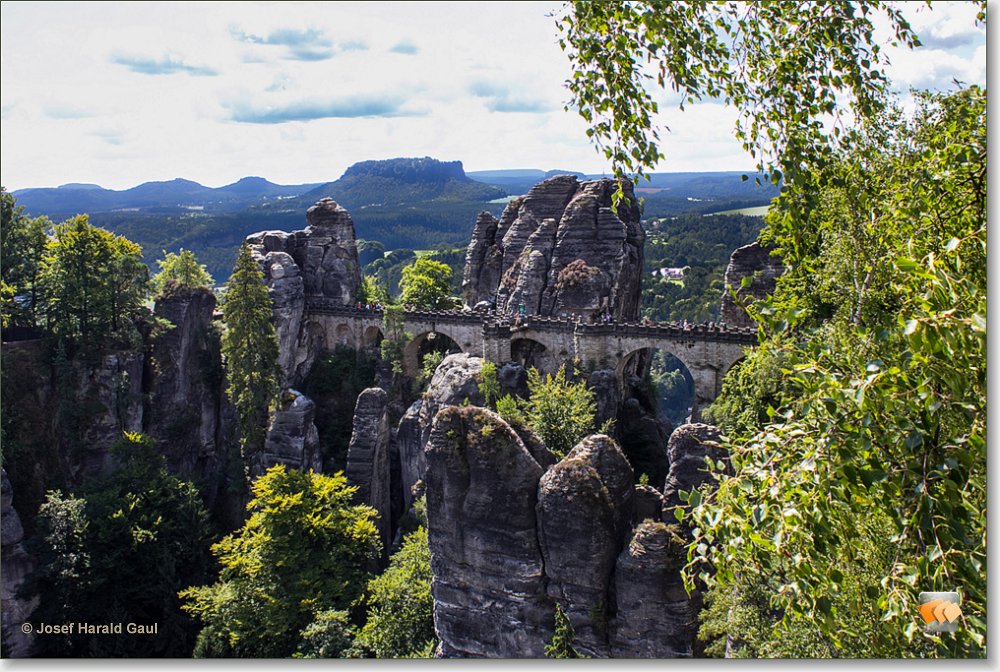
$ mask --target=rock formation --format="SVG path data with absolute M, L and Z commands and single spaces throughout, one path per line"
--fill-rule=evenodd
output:
M 149 388 L 150 399 L 146 432 L 157 440 L 159 450 L 167 459 L 168 468 L 174 473 L 185 475 L 209 486 L 216 483 L 224 458 L 219 438 L 221 406 L 224 402 L 222 363 L 219 352 L 219 336 L 212 323 L 216 300 L 211 291 L 203 288 L 173 287 L 157 298 L 154 312 L 156 317 L 168 322 L 173 327 L 159 330 L 151 340 L 152 373 Z M 214 499 L 214 492 L 205 492 L 209 500 Z
M 499 314 L 516 313 L 522 305 L 528 315 L 558 315 L 575 313 L 590 317 L 607 310 L 619 321 L 637 319 L 643 263 L 644 233 L 639 222 L 640 216 L 631 183 L 623 183 L 624 197 L 616 212 L 612 209 L 612 196 L 618 184 L 610 179 L 580 182 L 572 175 L 560 175 L 538 184 L 525 196 L 512 200 L 498 220 L 488 213 L 481 213 L 477 219 L 467 254 L 463 283 L 464 302 L 471 307 L 482 301 L 494 304 Z
M 273 309 L 281 356 L 280 363 L 288 386 L 299 385 L 307 375 L 322 345 L 322 334 L 318 326 L 302 320 L 306 297 L 325 298 L 347 306 L 354 302 L 361 280 L 353 221 L 345 209 L 327 197 L 307 210 L 307 228 L 293 232 L 265 231 L 246 237 L 256 259 L 261 263 L 274 305 Z
M 726 459 L 727 455 L 724 449 L 720 447 L 721 432 L 717 427 L 700 423 L 681 425 L 671 434 L 668 444 L 667 451 L 670 467 L 663 490 L 664 521 L 669 524 L 677 521 L 672 509 L 683 504 L 680 498 L 680 492 L 689 492 L 698 487 L 711 478 L 706 458 L 712 459 L 713 465 L 716 461 Z
M 34 634 L 22 632 L 21 624 L 31 621 L 29 617 L 37 605 L 37 599 L 26 599 L 18 594 L 26 578 L 33 570 L 33 562 L 23 545 L 24 532 L 20 518 L 13 506 L 13 491 L 5 469 L 0 469 L 0 531 L 0 618 L 4 643 L 9 655 L 16 658 L 31 656 L 34 640 Z
M 544 561 L 548 595 L 564 608 L 576 633 L 575 647 L 588 656 L 608 657 L 607 632 L 610 582 L 617 555 L 631 526 L 633 499 L 632 470 L 620 448 L 609 437 L 598 435 L 585 439 L 560 461 L 546 472 L 539 483 L 537 508 L 539 541 Z
M 257 457 L 261 462 L 251 466 L 251 474 L 256 477 L 268 468 L 277 464 L 283 464 L 292 469 L 322 471 L 322 455 L 320 454 L 319 435 L 314 423 L 315 413 L 315 404 L 306 396 L 290 388 L 283 393 L 279 406 L 271 415 L 263 450 Z
M 649 520 L 660 520 L 662 513 L 663 501 L 662 494 L 652 486 L 646 485 L 636 484 L 634 494 L 634 503 L 635 501 L 633 522 L 637 524 Z
M 686 544 L 675 528 L 658 521 L 646 521 L 638 525 L 628 546 L 618 557 L 615 572 L 616 600 L 617 613 L 610 623 L 610 647 L 612 656 L 618 658 L 665 658 L 690 657 L 698 626 L 697 615 L 700 605 L 697 595 L 690 599 L 685 589 L 681 573 L 686 557 Z
M 450 406 L 437 413 L 426 449 L 427 466 L 426 487 L 429 542 L 432 558 L 435 631 L 440 641 L 439 654 L 448 657 L 541 657 L 553 631 L 553 606 L 546 597 L 542 555 L 538 544 L 535 507 L 541 468 L 515 433 L 499 416 L 483 408 Z
M 731 327 L 756 327 L 755 323 L 744 310 L 743 304 L 761 299 L 773 293 L 777 277 L 783 273 L 784 268 L 780 258 L 771 255 L 771 250 L 763 247 L 755 242 L 735 250 L 732 254 L 725 275 L 726 291 L 723 295 L 721 311 L 721 321 Z M 742 283 L 744 278 L 751 278 L 750 286 L 743 288 Z M 734 301 L 729 291 L 735 291 L 739 302 Z
M 110 448 L 121 438 L 123 431 L 138 432 L 143 431 L 143 378 L 144 356 L 141 351 L 123 350 L 104 355 L 96 366 L 89 366 L 82 362 L 74 362 L 75 384 L 73 388 L 74 399 L 68 402 L 74 412 L 86 408 L 86 417 L 81 419 L 77 428 L 63 427 L 66 440 L 64 444 L 71 448 L 74 444 L 83 452 L 70 465 L 74 480 L 78 482 L 109 473 L 113 466 Z
M 390 456 L 390 433 L 387 409 L 388 395 L 381 388 L 368 388 L 358 396 L 353 421 L 353 431 L 349 446 L 345 474 L 350 484 L 358 487 L 355 497 L 356 502 L 367 504 L 375 508 L 379 515 L 377 524 L 382 542 L 382 559 L 387 561 L 392 532 Z

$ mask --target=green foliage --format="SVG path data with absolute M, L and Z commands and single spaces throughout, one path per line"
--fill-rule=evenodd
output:
M 576 659 L 589 657 L 581 654 L 572 646 L 575 639 L 575 631 L 566 613 L 558 603 L 555 610 L 555 623 L 554 632 L 549 644 L 545 646 L 545 657 L 556 659 Z
M 433 613 L 433 599 L 431 593 L 430 553 L 426 528 L 421 526 L 406 537 L 400 550 L 392 556 L 387 570 L 369 583 L 367 600 L 368 610 L 367 622 L 359 634 L 357 644 L 362 648 L 373 653 L 377 658 L 399 658 L 417 656 L 434 640 Z
M 352 646 L 355 636 L 355 629 L 350 620 L 350 615 L 348 611 L 340 610 L 327 610 L 318 614 L 315 620 L 302 631 L 301 638 L 297 651 L 293 654 L 293 658 L 340 658 Z
M 642 290 L 643 318 L 659 321 L 687 321 L 694 323 L 719 319 L 725 273 L 732 251 L 756 240 L 763 225 L 762 218 L 731 215 L 718 215 L 708 218 L 698 215 L 686 214 L 659 220 L 650 227 L 644 249 L 644 267 L 646 274 Z M 651 276 L 653 272 L 665 267 L 685 269 L 683 281 Z M 649 216 L 648 203 L 645 212 Z
M 388 304 L 390 300 L 389 293 L 385 286 L 374 277 L 366 274 L 362 276 L 362 281 L 358 291 L 356 301 L 362 304 L 377 303 L 384 305 Z
M 813 288 L 795 273 L 775 296 L 785 307 L 765 306 L 761 314 L 786 315 L 805 307 L 803 325 L 786 324 L 761 346 L 779 355 L 788 380 L 777 387 L 779 413 L 760 431 L 748 430 L 731 438 L 733 477 L 722 477 L 715 494 L 702 493 L 692 511 L 699 535 L 691 549 L 690 579 L 697 575 L 718 589 L 741 582 L 776 586 L 772 601 L 785 625 L 810 619 L 837 652 L 850 647 L 856 635 L 850 626 L 867 618 L 858 602 L 844 599 L 847 570 L 864 561 L 874 544 L 887 544 L 893 557 L 865 587 L 868 604 L 876 604 L 882 624 L 869 644 L 882 655 L 983 656 L 985 643 L 986 379 L 986 328 L 985 91 L 972 87 L 953 93 L 920 96 L 915 119 L 890 124 L 881 140 L 871 132 L 855 135 L 857 144 L 827 170 L 816 172 L 824 181 L 799 185 L 779 199 L 768 229 L 794 267 L 824 267 L 860 281 L 846 283 L 839 297 L 829 297 L 828 321 L 819 322 Z M 962 620 L 956 636 L 923 635 L 914 617 L 918 592 L 956 590 L 962 594 Z M 863 221 L 834 222 L 802 215 L 801 205 L 828 199 L 841 213 L 860 212 L 842 199 L 867 203 Z M 868 544 L 857 532 L 873 516 L 885 517 L 884 531 Z M 837 176 L 849 172 L 858 193 L 848 195 Z M 880 258 L 848 251 L 875 244 Z M 862 282 L 868 276 L 879 278 L 877 289 Z M 851 560 L 843 569 L 832 558 Z
M 46 232 L 52 223 L 45 217 L 31 219 L 23 215 L 23 207 L 17 206 L 14 197 L 0 186 L 0 198 L 2 202 L 0 226 L 0 296 L 3 325 L 35 326 L 41 297 L 41 280 L 42 260 L 47 240 Z
M 444 352 L 435 350 L 428 353 L 423 357 L 420 368 L 415 379 L 415 383 L 420 390 L 429 384 L 437 368 L 446 356 Z
M 573 64 L 574 74 L 568 84 L 574 105 L 589 126 L 588 134 L 619 174 L 641 175 L 662 159 L 656 122 L 659 106 L 650 84 L 680 92 L 680 108 L 707 99 L 722 98 L 739 111 L 735 135 L 777 182 L 781 177 L 798 179 L 801 162 L 828 153 L 839 135 L 841 123 L 832 124 L 838 133 L 829 135 L 820 119 L 848 111 L 860 119 L 875 119 L 882 111 L 887 82 L 882 69 L 885 59 L 875 38 L 874 21 L 885 18 L 899 43 L 912 47 L 920 42 L 898 10 L 884 2 L 810 4 L 806 3 L 600 2 L 577 1 L 558 25 L 564 34 L 559 43 Z
M 777 342 L 768 342 L 750 352 L 743 361 L 735 366 L 724 378 L 722 393 L 710 406 L 701 412 L 704 420 L 720 427 L 728 435 L 746 435 L 763 426 L 774 417 L 775 410 L 780 407 L 783 399 L 794 398 L 795 384 L 783 373 L 786 358 L 785 347 Z
M 276 398 L 280 390 L 281 373 L 278 363 L 278 343 L 272 319 L 271 299 L 264 284 L 262 271 L 252 257 L 248 246 L 244 244 L 241 248 L 233 273 L 229 279 L 223 310 L 226 330 L 222 338 L 222 352 L 225 359 L 229 384 L 227 392 L 235 407 L 241 433 L 241 447 L 246 469 L 250 468 L 254 454 L 262 448 L 265 435 L 268 407 Z
M 168 474 L 164 460 L 146 437 L 129 433 L 112 448 L 120 467 L 113 475 L 88 487 L 83 498 L 50 493 L 40 512 L 39 568 L 32 581 L 41 601 L 32 619 L 48 623 L 78 622 L 159 624 L 156 636 L 39 636 L 38 645 L 42 655 L 159 657 L 190 656 L 194 643 L 197 625 L 181 612 L 177 591 L 190 582 L 209 579 L 209 546 L 212 534 L 208 514 L 194 485 Z
M 529 399 L 524 405 L 523 412 L 528 424 L 549 449 L 560 459 L 566 454 L 581 440 L 594 431 L 596 404 L 593 391 L 588 389 L 584 380 L 574 383 L 567 380 L 565 366 L 561 366 L 554 377 L 550 373 L 542 377 L 534 367 L 528 370 Z
M 500 396 L 501 389 L 498 377 L 497 365 L 493 362 L 484 359 L 478 381 L 479 389 L 484 398 L 487 407 L 495 409 Z
M 195 654 L 207 657 L 289 657 L 297 650 L 307 628 L 325 612 L 345 610 L 355 602 L 369 578 L 366 567 L 381 551 L 378 533 L 373 521 L 377 514 L 371 507 L 350 503 L 356 488 L 349 485 L 341 472 L 332 476 L 286 469 L 283 465 L 273 467 L 251 484 L 253 497 L 247 507 L 251 513 L 241 529 L 212 546 L 212 550 L 222 566 L 219 581 L 213 585 L 188 588 L 180 593 L 186 610 L 204 623 Z M 329 638 L 328 624 L 319 624 L 307 633 L 304 650 L 315 651 Z
M 403 357 L 406 344 L 413 336 L 403 331 L 405 307 L 401 305 L 386 305 L 383 312 L 383 326 L 384 338 L 380 345 L 380 353 L 382 360 L 390 364 L 394 373 L 400 374 L 404 372 Z
M 439 310 L 453 308 L 457 305 L 451 295 L 452 269 L 446 264 L 426 258 L 420 258 L 402 270 L 402 279 L 400 280 L 401 296 L 400 300 L 403 305 L 422 310 Z
M 212 276 L 208 273 L 204 265 L 200 264 L 193 251 L 182 249 L 177 253 L 166 253 L 164 259 L 156 261 L 161 270 L 152 279 L 153 290 L 158 294 L 163 293 L 169 283 L 185 287 L 211 287 L 214 283 Z
M 39 308 L 43 309 L 46 326 L 56 334 L 99 349 L 104 339 L 114 335 L 124 335 L 124 330 L 142 310 L 148 286 L 148 271 L 141 261 L 141 249 L 131 241 L 89 224 L 87 216 L 81 215 L 55 227 L 53 238 L 46 243 L 39 280 L 41 286 Z

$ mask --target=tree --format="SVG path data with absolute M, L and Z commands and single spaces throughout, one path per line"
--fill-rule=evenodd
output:
M 0 290 L 2 294 L 2 315 L 5 327 L 11 324 L 35 326 L 40 299 L 40 279 L 43 255 L 48 237 L 46 232 L 52 225 L 46 216 L 32 219 L 23 215 L 23 207 L 17 206 L 14 197 L 0 186 L 0 198 L 2 202 L 2 218 L 0 224 Z
M 885 58 L 875 36 L 875 18 L 884 16 L 898 43 L 912 48 L 921 42 L 893 3 L 875 1 L 822 3 L 756 2 L 588 2 L 581 0 L 569 4 L 570 12 L 560 20 L 561 45 L 573 64 L 574 74 L 568 84 L 573 104 L 590 127 L 588 133 L 619 174 L 641 175 L 663 157 L 655 118 L 660 109 L 649 87 L 669 88 L 680 95 L 680 107 L 708 99 L 721 100 L 739 110 L 736 136 L 776 182 L 783 172 L 787 181 L 797 179 L 802 159 L 824 154 L 836 145 L 845 118 L 875 119 L 883 111 L 887 80 L 884 71 Z M 985 20 L 985 2 L 981 2 L 980 20 Z M 836 131 L 829 135 L 825 121 Z
M 208 513 L 195 486 L 170 474 L 163 459 L 146 436 L 128 433 L 111 449 L 120 467 L 113 475 L 89 485 L 79 497 L 50 493 L 40 512 L 42 535 L 38 550 L 39 565 L 33 583 L 40 605 L 32 618 L 41 622 L 119 622 L 158 626 L 155 636 L 60 637 L 38 636 L 39 653 L 45 655 L 161 657 L 189 656 L 193 647 L 197 625 L 181 611 L 177 592 L 191 582 L 208 579 L 212 533 Z
M 214 284 L 214 280 L 203 265 L 198 262 L 194 252 L 182 248 L 178 253 L 166 253 L 164 259 L 156 261 L 161 270 L 152 279 L 153 290 L 158 294 L 163 293 L 169 283 L 191 288 L 210 287 Z
M 594 431 L 596 404 L 593 391 L 588 389 L 584 380 L 573 383 L 567 380 L 565 366 L 561 366 L 554 377 L 549 373 L 543 377 L 534 367 L 528 370 L 529 399 L 525 402 L 515 403 L 513 399 L 506 397 L 497 402 L 497 409 L 506 420 L 516 422 L 523 420 L 558 458 L 562 458 L 582 439 Z
M 567 615 L 562 606 L 557 604 L 555 614 L 555 627 L 551 641 L 545 648 L 545 657 L 556 659 L 575 659 L 588 657 L 582 655 L 574 648 L 573 643 L 575 639 L 575 631 Z
M 148 284 L 148 270 L 141 260 L 141 248 L 127 239 L 91 225 L 86 215 L 80 215 L 55 227 L 54 236 L 46 245 L 40 276 L 41 292 L 47 326 L 56 334 L 91 345 L 112 335 L 120 334 L 123 328 L 142 311 Z
M 780 385 L 723 385 L 728 407 L 760 407 L 756 394 L 774 397 L 765 426 L 738 423 L 729 443 L 734 475 L 719 475 L 717 492 L 693 493 L 696 538 L 691 550 L 690 578 L 697 574 L 718 592 L 752 584 L 774 586 L 771 622 L 785 632 L 809 627 L 835 654 L 858 655 L 873 649 L 885 655 L 983 656 L 985 625 L 986 395 L 986 176 L 985 91 L 972 87 L 950 94 L 922 95 L 913 121 L 894 123 L 886 140 L 873 148 L 871 136 L 855 136 L 855 148 L 779 199 L 769 220 L 769 234 L 787 250 L 795 269 L 820 269 L 831 277 L 856 278 L 829 295 L 794 269 L 781 278 L 773 300 L 757 306 L 770 337 L 755 355 L 760 363 L 779 356 L 786 374 Z M 919 591 L 961 590 L 963 620 L 957 637 L 921 636 L 913 617 Z M 786 201 L 808 199 L 829 204 L 788 231 Z M 865 202 L 863 220 L 850 213 L 854 201 Z M 892 557 L 872 562 L 888 539 Z M 879 277 L 877 294 L 862 281 L 868 276 Z M 860 563 L 879 568 L 873 576 L 859 571 Z M 825 306 L 825 319 L 816 319 L 816 302 Z M 858 244 L 876 246 L 876 255 L 860 251 Z M 852 591 L 866 599 L 844 599 Z
M 426 310 L 438 310 L 456 307 L 456 303 L 451 294 L 452 269 L 446 264 L 425 258 L 421 258 L 403 269 L 400 283 L 401 291 L 401 303 L 406 306 L 412 306 L 417 309 Z
M 211 547 L 222 566 L 219 581 L 213 585 L 188 588 L 181 593 L 185 609 L 204 623 L 194 655 L 202 657 L 289 657 L 297 650 L 304 635 L 310 638 L 317 628 L 306 629 L 325 612 L 346 610 L 358 598 L 369 578 L 366 568 L 380 553 L 379 535 L 373 521 L 377 514 L 372 507 L 350 503 L 356 490 L 340 472 L 332 476 L 286 469 L 282 464 L 270 469 L 252 484 L 253 497 L 248 506 L 250 516 L 241 529 Z
M 430 554 L 426 529 L 422 525 L 405 538 L 399 551 L 393 555 L 386 571 L 369 583 L 366 601 L 368 608 L 367 621 L 358 636 L 357 645 L 379 658 L 396 658 L 411 657 L 422 652 L 434 638 L 433 615 L 433 601 L 431 590 Z
M 253 258 L 245 242 L 240 249 L 234 269 L 228 283 L 223 310 L 226 330 L 222 338 L 222 351 L 225 359 L 229 384 L 227 394 L 235 406 L 241 434 L 241 450 L 248 476 L 257 468 L 254 463 L 258 451 L 263 447 L 269 405 L 276 399 L 281 387 L 281 372 L 278 362 L 279 348 L 273 321 L 272 305 L 259 264 Z

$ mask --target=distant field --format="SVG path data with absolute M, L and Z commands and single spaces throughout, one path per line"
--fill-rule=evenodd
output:
M 763 206 L 760 206 L 736 209 L 728 210 L 706 214 L 705 216 L 724 215 L 765 216 L 770 208 L 767 204 Z

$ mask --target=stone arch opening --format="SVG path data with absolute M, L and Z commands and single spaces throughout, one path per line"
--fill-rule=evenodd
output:
M 638 387 L 654 400 L 659 413 L 675 427 L 688 421 L 696 409 L 696 382 L 693 373 L 686 363 L 666 348 L 646 347 L 631 351 L 622 358 L 619 371 L 623 392 L 627 392 L 629 387 Z
M 381 329 L 377 326 L 370 326 L 364 331 L 363 338 L 363 346 L 369 349 L 378 348 L 384 339 L 384 335 Z
M 354 346 L 354 332 L 350 324 L 341 323 L 336 327 L 334 338 L 334 345 Z
M 536 340 L 528 338 L 516 338 L 511 340 L 511 360 L 528 368 L 533 367 L 542 372 L 551 372 L 552 357 L 544 344 Z
M 428 331 L 417 335 L 408 343 L 404 351 L 404 364 L 407 375 L 415 376 L 420 369 L 425 357 L 432 353 L 440 353 L 445 355 L 462 352 L 461 348 L 455 340 L 446 334 L 435 331 Z

